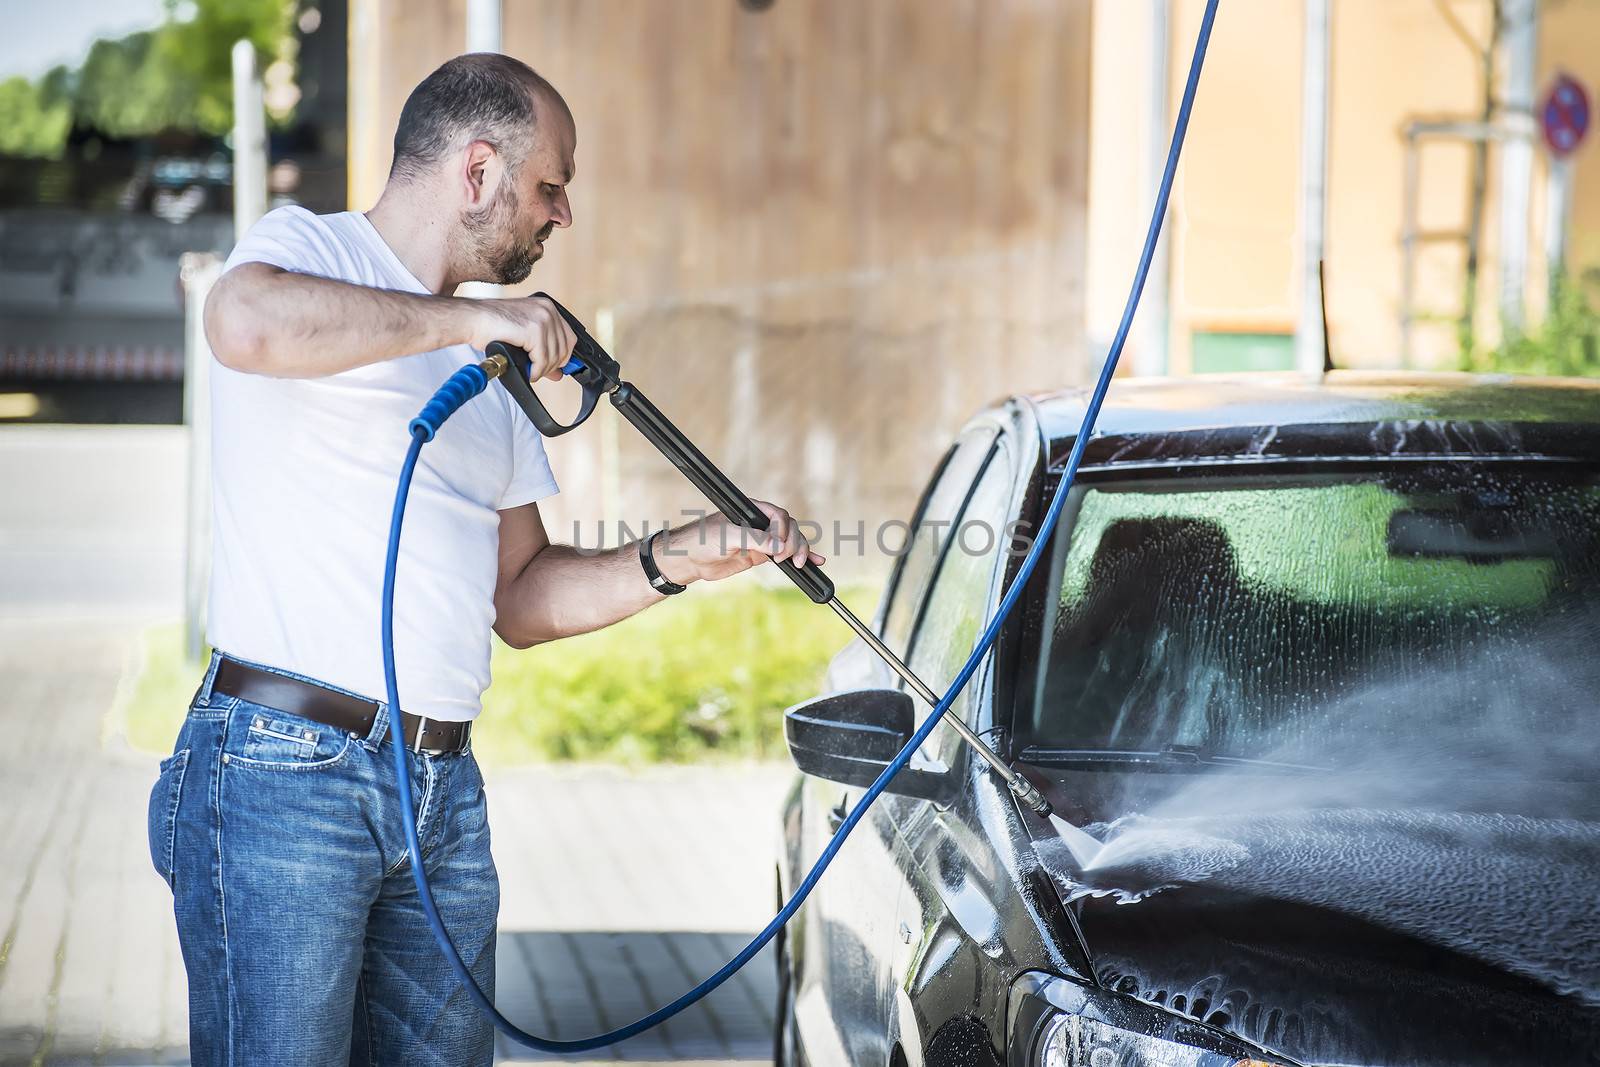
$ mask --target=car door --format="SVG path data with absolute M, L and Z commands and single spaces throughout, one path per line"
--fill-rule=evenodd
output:
M 970 823 L 970 808 L 958 796 L 950 806 L 922 805 L 898 807 L 899 847 L 907 854 L 898 867 L 904 874 L 897 926 L 908 946 L 888 978 L 900 1020 L 901 1041 L 909 1064 L 959 1062 L 980 1065 L 994 1063 L 991 1027 L 998 1003 L 990 993 L 1003 986 L 993 976 L 995 955 L 1004 951 L 1005 914 L 1009 906 L 1012 885 L 989 840 Z M 1001 438 L 976 482 L 950 543 L 941 555 L 918 606 L 908 649 L 908 666 L 942 696 L 968 659 L 998 600 L 1002 558 L 1011 545 L 1008 521 L 1018 493 L 1017 464 L 1009 438 Z M 957 780 L 966 781 L 973 755 L 953 729 L 941 725 L 930 737 L 923 756 L 946 766 Z M 979 705 L 989 696 L 987 660 L 945 714 L 979 727 Z M 930 709 L 917 707 L 919 725 Z
M 803 957 L 806 961 L 796 993 L 795 1014 L 808 1058 L 816 1064 L 888 1063 L 891 1000 L 891 960 L 905 944 L 898 932 L 898 902 L 908 856 L 895 828 L 896 821 L 922 802 L 885 794 L 839 853 L 807 905 Z M 978 425 L 961 434 L 924 496 L 893 574 L 880 618 L 880 637 L 903 658 L 929 584 L 976 481 L 993 453 L 997 428 Z M 803 781 L 805 857 L 812 863 L 864 790 L 807 776 Z M 858 641 L 839 655 L 829 673 L 829 689 L 894 685 L 897 679 Z

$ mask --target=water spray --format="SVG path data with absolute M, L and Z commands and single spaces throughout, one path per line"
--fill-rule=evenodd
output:
M 1050 540 L 1071 489 L 1131 327 L 1161 233 L 1219 2 L 1207 0 L 1159 189 L 1133 282 L 1115 335 L 1086 408 L 1084 418 L 1039 531 L 968 659 L 942 697 L 920 680 L 838 598 L 831 582 L 817 566 L 798 567 L 789 559 L 776 563 L 816 604 L 826 604 L 932 708 L 924 722 L 848 813 L 807 875 L 770 923 L 725 965 L 689 992 L 642 1018 L 604 1034 L 578 1040 L 554 1040 L 527 1033 L 506 1019 L 477 985 L 444 927 L 427 881 L 411 794 L 408 752 L 402 744 L 392 744 L 403 825 L 418 897 L 436 940 L 469 997 L 511 1039 L 543 1052 L 577 1053 L 611 1045 L 648 1030 L 702 999 L 754 958 L 800 908 L 861 818 L 942 721 L 947 721 L 1003 781 L 1024 807 L 1047 819 L 1065 839 L 1084 849 L 1093 838 L 1053 814 L 1043 795 L 959 720 L 944 715 L 988 654 Z M 757 530 L 766 530 L 769 519 L 637 389 L 620 378 L 620 368 L 570 313 L 560 310 L 579 338 L 572 358 L 562 369 L 584 388 L 575 421 L 563 425 L 550 416 L 531 388 L 527 352 L 499 341 L 488 345 L 484 360 L 458 369 L 410 424 L 411 441 L 399 476 L 388 541 L 383 589 L 381 638 L 387 701 L 392 714 L 402 706 L 396 676 L 393 634 L 393 609 L 400 540 L 410 484 L 422 449 L 457 410 L 498 378 L 543 435 L 559 436 L 587 420 L 602 394 L 729 518 Z

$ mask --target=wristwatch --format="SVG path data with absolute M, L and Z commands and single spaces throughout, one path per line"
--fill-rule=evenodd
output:
M 652 587 L 665 595 L 679 594 L 685 590 L 685 586 L 671 581 L 662 574 L 654 560 L 653 545 L 655 539 L 669 531 L 662 529 L 639 542 L 640 559 L 644 571 Z

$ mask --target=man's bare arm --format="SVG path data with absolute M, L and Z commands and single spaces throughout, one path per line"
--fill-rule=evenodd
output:
M 218 360 L 230 369 L 279 377 L 321 377 L 388 359 L 465 343 L 481 349 L 494 340 L 503 340 L 529 350 L 533 377 L 557 377 L 575 342 L 575 336 L 551 303 L 543 298 L 477 300 L 384 290 L 285 270 L 263 263 L 244 263 L 228 271 L 211 290 L 204 313 L 205 333 Z
M 593 631 L 635 614 L 665 597 L 649 585 L 639 562 L 637 542 L 600 552 L 580 551 L 573 546 L 551 544 L 535 503 L 500 511 L 500 561 L 495 599 L 497 634 L 510 646 L 521 648 L 562 637 Z M 756 500 L 772 521 L 772 533 L 758 533 L 736 525 L 718 514 L 675 529 L 656 543 L 655 560 L 664 577 L 680 585 L 724 578 L 772 558 L 794 558 L 800 567 L 825 560 L 812 550 L 793 519 L 782 509 Z
M 664 595 L 650 587 L 641 570 L 635 547 L 581 554 L 572 546 L 551 544 L 536 503 L 500 512 L 500 574 L 495 595 L 497 634 L 510 646 L 522 649 L 554 638 L 592 631 L 633 615 Z M 582 594 L 567 596 L 563 590 Z

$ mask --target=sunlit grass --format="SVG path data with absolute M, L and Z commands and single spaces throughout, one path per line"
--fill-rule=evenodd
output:
M 31 418 L 38 414 L 41 405 L 38 396 L 32 393 L 23 392 L 21 393 L 0 393 L 0 420 L 18 420 Z
M 183 653 L 183 628 L 181 624 L 152 626 L 141 635 L 141 646 L 132 677 L 124 686 L 125 701 L 117 710 L 121 729 L 130 745 L 144 751 L 162 754 L 169 753 L 204 670 L 204 662 L 190 663 Z

